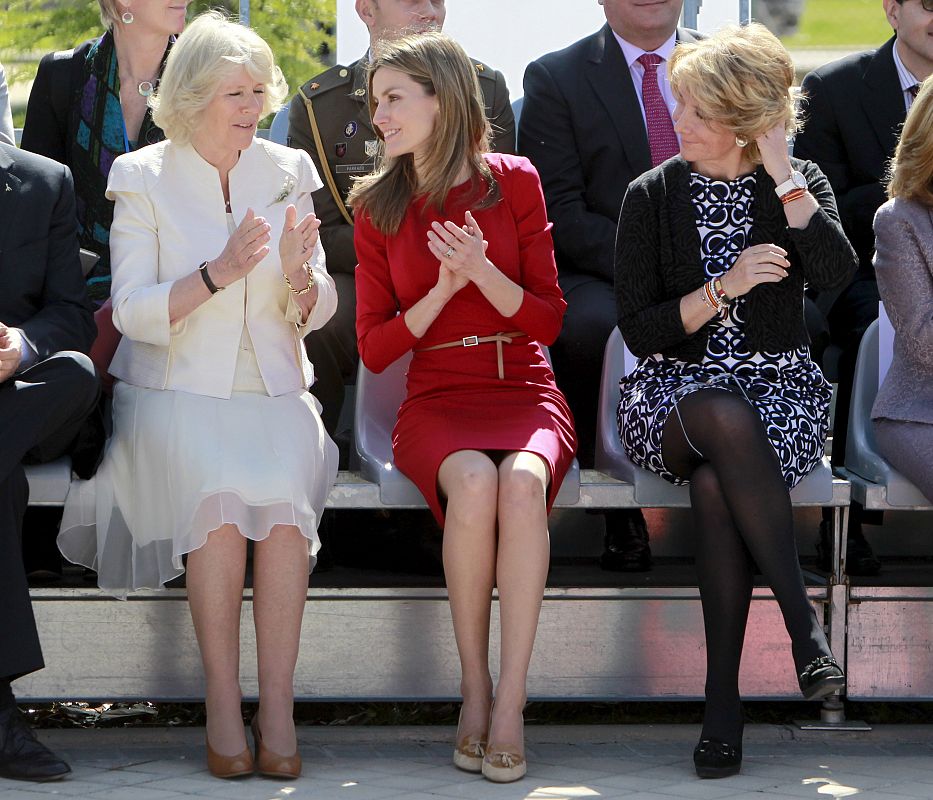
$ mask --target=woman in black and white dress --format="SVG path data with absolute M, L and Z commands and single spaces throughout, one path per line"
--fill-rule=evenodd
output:
M 707 638 L 706 706 L 703 731 L 693 757 L 700 777 L 725 777 L 740 769 L 743 721 L 737 675 L 751 595 L 754 558 L 779 603 L 790 638 L 801 691 L 809 699 L 821 698 L 844 686 L 844 676 L 832 657 L 821 624 L 807 598 L 797 558 L 789 491 L 821 460 L 828 425 L 829 387 L 810 355 L 803 315 L 804 283 L 826 289 L 846 283 L 856 267 L 856 257 L 843 233 L 830 186 L 815 164 L 789 159 L 785 136 L 797 126 L 790 92 L 794 69 L 785 48 L 762 25 L 726 29 L 705 41 L 679 45 L 670 61 L 671 85 L 678 103 L 674 118 L 682 152 L 632 183 L 622 206 L 617 242 L 615 277 L 620 328 L 630 349 L 642 360 L 622 382 L 618 417 L 622 444 L 632 461 L 676 484 L 689 481 L 697 533 L 697 567 Z

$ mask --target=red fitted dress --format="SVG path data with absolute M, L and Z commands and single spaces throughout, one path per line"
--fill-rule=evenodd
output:
M 538 175 L 527 158 L 489 153 L 485 157 L 502 191 L 497 205 L 472 212 L 488 243 L 487 258 L 525 291 L 520 309 L 511 317 L 500 315 L 472 282 L 455 294 L 420 340 L 410 332 L 402 315 L 435 285 L 440 264 L 427 247 L 427 231 L 434 220 L 465 224 L 464 213 L 477 198 L 467 182 L 450 191 L 443 215 L 426 206 L 422 198 L 413 201 L 396 235 L 386 236 L 375 229 L 366 214 L 359 214 L 355 227 L 358 349 L 369 370 L 380 372 L 410 349 L 414 351 L 407 378 L 407 396 L 399 411 L 392 442 L 396 466 L 418 486 L 438 521 L 443 525 L 444 513 L 436 482 L 439 466 L 448 455 L 462 449 L 535 452 L 547 463 L 551 478 L 548 501 L 549 510 L 574 455 L 576 442 L 571 412 L 557 386 L 540 344 L 551 344 L 559 333 L 566 304 L 558 285 L 550 228 Z M 526 334 L 502 346 L 504 377 L 500 380 L 495 343 L 426 351 L 422 349 L 466 337 L 520 331 Z

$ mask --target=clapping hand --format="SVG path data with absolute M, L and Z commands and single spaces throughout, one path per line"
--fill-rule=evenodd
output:
M 0 383 L 4 382 L 14 374 L 21 364 L 23 355 L 23 345 L 22 338 L 18 330 L 6 327 L 3 323 L 0 323 Z
M 222 288 L 246 276 L 269 252 L 270 226 L 263 217 L 256 217 L 252 209 L 248 209 L 246 216 L 230 237 L 220 256 L 213 262 L 211 272 L 214 282 Z
M 493 266 L 486 257 L 488 243 L 483 238 L 483 234 L 471 212 L 467 211 L 465 215 L 465 225 L 461 227 L 449 220 L 444 223 L 434 222 L 427 234 L 429 249 L 442 265 L 458 276 L 471 281 L 478 281 Z
M 303 270 L 303 265 L 310 260 L 319 238 L 320 221 L 314 213 L 308 213 L 299 222 L 297 218 L 297 207 L 292 203 L 286 209 L 284 226 L 279 241 L 279 253 L 283 272 L 292 278 Z

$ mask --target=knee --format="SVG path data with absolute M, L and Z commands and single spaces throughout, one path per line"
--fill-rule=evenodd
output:
M 70 398 L 74 404 L 88 410 L 92 408 L 97 401 L 100 393 L 100 381 L 93 363 L 87 355 L 76 351 L 61 351 L 48 358 L 45 363 L 55 372 L 62 396 Z
M 529 468 L 514 467 L 500 474 L 499 483 L 499 491 L 500 507 L 504 510 L 512 512 L 519 512 L 523 514 L 546 507 L 546 481 L 539 472 Z
M 557 345 L 563 353 L 575 359 L 579 359 L 602 362 L 605 346 L 610 334 L 617 323 L 615 300 L 611 285 L 602 281 L 595 281 L 576 288 L 566 298 L 568 305 L 559 339 Z
M 695 422 L 709 431 L 715 439 L 732 449 L 750 437 L 763 435 L 764 431 L 760 416 L 751 404 L 741 396 L 722 391 L 717 393 L 716 397 L 705 403 L 700 416 Z
M 708 462 L 704 462 L 696 467 L 690 475 L 690 487 L 691 495 L 699 494 L 704 497 L 716 497 L 721 495 L 721 486 L 715 471 Z
M 448 493 L 448 501 L 455 500 L 460 507 L 469 510 L 474 510 L 495 502 L 498 494 L 498 473 L 492 462 L 485 462 L 478 460 L 462 465 Z

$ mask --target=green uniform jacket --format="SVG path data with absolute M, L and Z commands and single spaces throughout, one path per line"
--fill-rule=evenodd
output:
M 321 219 L 321 238 L 327 259 L 327 268 L 330 273 L 353 273 L 357 262 L 353 242 L 353 228 L 348 219 L 350 212 L 343 204 L 338 204 L 329 185 L 328 171 L 342 199 L 346 199 L 354 177 L 371 172 L 375 167 L 378 140 L 372 126 L 367 99 L 366 64 L 365 56 L 348 67 L 337 65 L 305 83 L 290 103 L 288 143 L 309 153 L 325 185 L 313 195 L 316 215 Z M 515 153 L 515 124 L 504 75 L 482 63 L 474 61 L 493 133 L 492 150 L 505 153 Z M 319 153 L 312 133 L 307 106 L 311 102 L 321 137 L 323 153 Z

